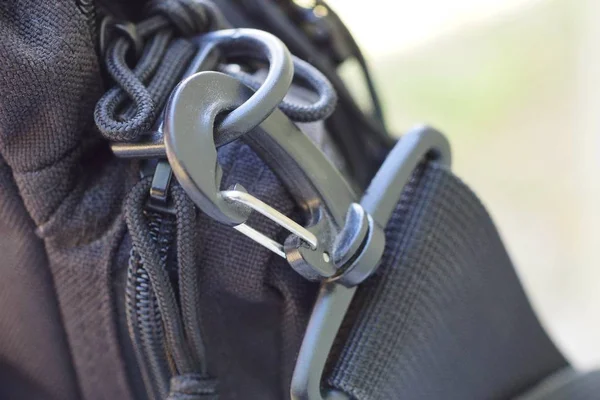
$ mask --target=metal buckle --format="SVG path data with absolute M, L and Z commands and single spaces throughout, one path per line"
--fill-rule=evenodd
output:
M 287 92 L 294 71 L 290 54 L 281 41 L 268 33 L 249 29 L 217 31 L 196 38 L 200 45 L 199 53 L 188 71 L 192 72 L 214 67 L 216 53 L 235 54 L 259 50 L 270 62 L 269 73 L 262 87 L 255 93 L 233 78 L 216 72 L 204 72 L 183 80 L 173 93 L 165 109 L 164 122 L 159 122 L 155 132 L 136 143 L 114 143 L 111 148 L 117 156 L 128 158 L 162 158 L 168 154 L 170 163 L 180 183 L 196 203 L 205 213 L 221 222 L 235 226 L 281 256 L 284 252 L 290 264 L 305 277 L 312 280 L 343 280 L 354 275 L 347 283 L 352 284 L 366 278 L 368 271 L 357 277 L 358 270 L 349 275 L 336 266 L 347 260 L 339 249 L 358 250 L 369 228 L 368 218 L 348 218 L 357 223 L 348 225 L 345 220 L 346 215 L 361 215 L 359 205 L 351 206 L 357 197 L 336 170 L 310 140 L 276 107 Z M 220 185 L 221 172 L 217 163 L 216 148 L 239 136 L 239 130 L 251 130 L 257 124 L 261 125 L 243 137 L 279 176 L 294 197 L 300 200 L 307 212 L 309 229 L 300 235 L 292 234 L 282 246 L 243 225 L 252 209 L 224 198 Z M 217 114 L 230 112 L 215 128 L 214 123 Z M 319 238 L 315 245 L 307 244 L 308 233 Z M 278 216 L 277 220 L 285 225 L 286 221 Z M 351 225 L 356 232 L 343 228 Z M 337 243 L 338 236 L 345 239 Z M 296 233 L 303 232 L 295 227 Z
M 292 380 L 291 391 L 291 399 L 296 400 L 350 400 L 348 395 L 336 390 L 323 390 L 322 377 L 326 363 L 340 327 L 356 291 L 357 286 L 349 287 L 333 282 L 327 282 L 322 285 L 312 313 L 298 357 Z M 450 166 L 451 160 L 450 146 L 444 136 L 432 128 L 420 127 L 405 134 L 392 150 L 378 172 L 361 200 L 362 207 L 370 214 L 377 225 L 384 228 L 392 215 L 404 188 L 417 165 L 427 157 L 440 164 Z
M 251 48 L 260 50 L 269 61 L 272 67 L 264 85 L 252 97 L 251 101 L 246 102 L 240 107 L 229 114 L 220 124 L 220 128 L 230 134 L 251 129 L 263 119 L 272 109 L 276 107 L 287 91 L 293 76 L 293 68 L 290 53 L 280 40 L 274 36 L 262 31 L 250 29 L 231 29 L 209 33 L 196 38 L 199 48 L 197 53 L 184 74 L 182 80 L 198 72 L 214 69 L 217 65 L 221 51 L 228 51 Z M 139 142 L 129 143 L 116 142 L 111 145 L 111 149 L 116 156 L 122 158 L 160 159 L 166 157 L 163 133 L 164 112 L 156 122 L 154 131 L 142 138 Z M 157 162 L 148 205 L 151 209 L 163 212 L 172 212 L 167 203 L 166 193 L 172 174 L 169 164 L 165 162 Z M 247 227 L 236 228 L 249 234 L 253 232 Z M 133 35 L 135 26 L 131 24 L 129 32 Z M 254 231 L 254 237 L 261 238 L 259 234 Z

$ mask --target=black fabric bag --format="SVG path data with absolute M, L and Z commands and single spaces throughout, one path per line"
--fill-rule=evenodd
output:
M 171 209 L 146 208 L 156 164 L 114 156 L 107 133 L 138 136 L 155 128 L 164 106 L 197 51 L 192 38 L 215 28 L 215 9 L 233 26 L 266 30 L 280 38 L 295 55 L 318 68 L 338 95 L 337 108 L 326 110 L 328 117 L 297 124 L 322 148 L 357 193 L 363 193 L 395 143 L 386 133 L 375 94 L 372 113 L 360 111 L 334 69 L 350 57 L 365 63 L 352 39 L 332 10 L 324 20 L 290 2 L 230 0 L 216 2 L 166 1 L 8 0 L 0 4 L 0 261 L 0 398 L 5 399 L 189 399 L 289 399 L 294 369 L 320 284 L 304 278 L 282 258 L 196 209 L 183 184 L 166 185 Z M 577 375 L 554 346 L 535 317 L 491 219 L 474 194 L 446 167 L 426 157 L 414 171 L 385 229 L 385 251 L 376 272 L 359 285 L 329 358 L 322 385 L 354 399 L 522 399 L 594 399 L 600 392 L 598 374 Z M 218 157 L 223 170 L 222 189 L 238 183 L 254 196 L 298 222 L 303 220 L 303 210 L 290 186 L 282 184 L 281 172 L 261 156 L 260 141 L 249 138 L 220 146 Z M 294 106 L 315 100 L 315 83 L 309 74 L 294 85 L 279 109 L 298 123 L 308 113 Z M 233 54 L 220 68 L 257 89 L 264 63 Z M 248 224 L 282 243 L 289 234 L 278 225 L 252 213 Z M 168 290 L 172 290 L 171 316 L 161 308 L 170 297 L 159 301 L 152 271 L 159 271 Z M 137 72 L 139 81 L 118 72 L 130 68 Z M 141 60 L 157 61 L 144 74 Z M 312 69 L 296 60 L 296 73 Z M 254 77 L 231 67 L 235 62 Z M 123 60 L 111 58 L 122 47 Z M 195 281 L 180 280 L 187 272 Z M 171 345 L 169 335 L 182 339 Z

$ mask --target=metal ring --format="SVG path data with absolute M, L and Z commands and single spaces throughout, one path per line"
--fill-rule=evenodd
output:
M 229 112 L 216 128 L 216 133 L 225 142 L 230 142 L 259 125 L 280 103 L 287 93 L 292 82 L 294 71 L 292 57 L 289 51 L 282 41 L 270 33 L 253 29 L 227 29 L 213 32 L 199 36 L 196 40 L 204 45 L 217 47 L 225 56 L 237 56 L 241 55 L 255 57 L 269 60 L 269 69 L 266 78 L 262 85 L 249 99 L 240 106 Z

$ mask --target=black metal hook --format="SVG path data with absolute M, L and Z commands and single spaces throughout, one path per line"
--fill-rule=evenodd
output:
M 281 179 L 294 197 L 302 204 L 309 214 L 309 230 L 319 238 L 319 244 L 315 249 L 289 239 L 285 245 L 286 255 L 293 267 L 304 266 L 312 276 L 319 276 L 325 279 L 336 275 L 337 269 L 329 256 L 333 251 L 335 239 L 344 226 L 347 211 L 355 200 L 356 196 L 336 169 L 310 139 L 295 126 L 279 109 L 275 109 L 257 128 L 243 137 Z M 217 72 L 204 72 L 195 75 L 183 82 L 174 93 L 166 109 L 165 120 L 163 127 L 168 158 L 179 181 L 197 205 L 212 218 L 230 225 L 243 224 L 248 216 L 246 208 L 236 206 L 221 195 L 221 169 L 217 162 L 216 142 L 222 144 L 218 132 L 214 138 L 215 117 L 223 111 L 237 107 L 252 96 L 252 91 L 234 78 Z

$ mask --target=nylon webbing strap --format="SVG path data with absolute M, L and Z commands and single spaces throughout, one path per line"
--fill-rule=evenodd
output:
M 463 399 L 510 398 L 566 364 L 539 324 L 526 298 L 492 221 L 474 194 L 447 170 L 430 164 L 423 172 L 407 201 L 401 202 L 386 230 L 387 246 L 382 263 L 376 274 L 359 287 L 355 300 L 338 339 L 343 346 L 336 364 L 329 376 L 328 384 L 358 399 Z

